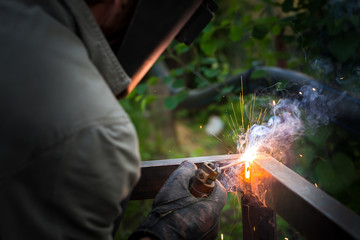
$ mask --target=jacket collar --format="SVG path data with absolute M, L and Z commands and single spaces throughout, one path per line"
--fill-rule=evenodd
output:
M 131 80 L 127 75 L 117 59 L 105 37 L 90 10 L 84 0 L 62 0 L 65 2 L 74 18 L 77 25 L 78 34 L 82 39 L 89 52 L 89 57 L 102 75 L 115 96 L 119 96 L 121 92 L 127 88 Z

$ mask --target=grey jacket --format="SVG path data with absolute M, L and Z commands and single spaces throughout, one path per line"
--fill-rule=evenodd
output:
M 139 177 L 139 160 L 138 144 L 134 127 L 114 96 L 120 93 L 129 83 L 129 79 L 116 59 L 87 6 L 83 0 L 0 0 L 0 172 L 0 239 L 5 240 L 37 239 L 41 240 L 54 239 L 111 239 L 110 235 L 113 221 L 122 211 L 120 203 L 129 193 Z

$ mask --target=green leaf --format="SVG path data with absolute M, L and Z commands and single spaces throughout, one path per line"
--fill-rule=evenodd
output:
M 338 185 L 338 182 L 334 181 L 336 178 L 336 174 L 329 162 L 327 161 L 325 162 L 323 161 L 316 165 L 315 170 L 315 175 L 318 180 L 318 185 L 322 188 L 331 193 L 336 193 L 342 187 Z
M 211 78 L 217 76 L 220 72 L 220 70 L 218 69 L 210 69 L 206 68 L 204 71 L 204 75 L 208 78 Z
M 229 36 L 232 41 L 236 42 L 240 40 L 242 36 L 243 30 L 241 26 L 239 25 L 231 25 L 230 30 Z
M 172 86 L 176 88 L 186 87 L 185 86 L 185 81 L 182 79 L 176 79 L 173 84 Z
M 177 94 L 176 93 L 176 97 L 177 97 L 179 102 L 183 101 L 188 96 L 188 92 L 184 91 L 181 92 Z
M 221 93 L 222 94 L 226 94 L 232 92 L 234 88 L 234 86 L 230 86 L 222 88 Z
M 217 62 L 216 58 L 206 57 L 205 58 L 201 58 L 200 61 L 201 63 L 205 65 L 208 64 L 212 64 Z
M 145 98 L 143 98 L 140 104 L 140 108 L 143 112 L 146 108 L 146 106 L 155 100 L 156 100 L 156 96 L 152 95 L 150 96 L 149 96 Z
M 139 84 L 136 88 L 136 92 L 139 94 L 144 94 L 146 92 L 147 86 L 146 84 Z
M 175 50 L 178 56 L 179 55 L 180 55 L 188 51 L 189 51 L 190 48 L 185 44 L 184 43 L 180 43 L 175 46 Z
M 252 32 L 253 37 L 260 40 L 264 38 L 270 30 L 268 24 L 264 23 L 255 23 L 253 27 Z
M 196 76 L 195 81 L 197 85 L 197 88 L 202 88 L 208 85 L 209 83 L 206 81 L 205 81 L 202 79 L 198 77 L 197 78 Z
M 322 126 L 317 129 L 315 133 L 314 130 L 314 129 L 310 127 L 305 129 L 305 133 L 309 141 L 318 148 L 319 148 L 323 149 L 326 145 L 326 141 L 330 135 L 332 131 L 332 129 L 331 125 L 327 125 L 329 126 Z
M 350 157 L 343 153 L 339 152 L 333 156 L 332 161 L 337 177 L 337 181 L 339 181 L 343 188 L 344 188 L 350 185 L 354 180 L 356 176 L 355 169 L 354 165 Z
M 172 83 L 174 79 L 175 78 L 171 75 L 164 77 L 163 80 L 164 84 L 168 85 Z
M 231 23 L 231 19 L 226 19 L 222 21 L 220 25 L 220 27 L 224 27 L 230 24 Z
M 314 159 L 315 154 L 315 150 L 312 146 L 304 145 L 306 146 L 301 146 L 297 152 L 298 156 L 298 160 L 303 169 L 309 169 L 311 166 Z
M 207 40 L 204 40 L 200 42 L 200 47 L 203 52 L 208 55 L 210 55 L 214 54 L 217 48 L 217 42 L 215 40 L 211 39 Z
M 181 92 L 176 94 L 176 95 L 168 97 L 164 100 L 164 105 L 170 110 L 172 110 L 176 108 L 180 102 L 184 100 L 188 95 L 189 94 L 185 91 L 183 91 Z
M 207 34 L 212 34 L 215 30 L 215 28 L 212 22 L 211 22 L 202 30 L 204 31 L 202 31 L 204 35 Z
M 172 76 L 176 77 L 181 76 L 184 72 L 184 68 L 178 68 L 171 70 L 171 72 Z
M 153 76 L 151 76 L 147 81 L 149 85 L 153 86 L 154 85 L 158 83 L 159 79 L 159 77 Z
M 138 95 L 135 97 L 135 101 L 138 102 L 144 97 L 142 95 Z
M 276 24 L 277 25 L 274 25 L 272 29 L 272 33 L 274 36 L 278 36 L 281 32 L 281 28 L 280 25 Z
M 339 193 L 345 190 L 355 180 L 356 174 L 353 162 L 346 154 L 339 152 L 341 153 L 336 153 L 333 157 L 331 161 L 323 161 L 318 164 L 315 169 L 315 175 L 319 182 L 320 186 L 329 192 L 335 194 Z
M 177 98 L 175 97 L 177 96 L 172 96 L 165 98 L 164 103 L 166 108 L 169 108 L 167 109 L 172 110 L 176 108 L 179 102 Z
M 135 97 L 136 95 L 136 91 L 134 90 L 135 91 L 131 91 L 126 97 L 126 99 L 131 99 Z
M 268 33 L 272 27 L 272 26 L 278 22 L 278 19 L 275 17 L 262 17 L 257 19 L 253 25 L 252 32 L 253 37 L 260 40 L 264 38 Z
M 252 72 L 250 79 L 263 78 L 267 76 L 267 73 L 263 70 L 256 70 Z
M 255 6 L 253 11 L 256 12 L 257 12 L 264 8 L 265 7 L 261 4 L 259 4 Z
M 356 49 L 357 51 L 358 45 L 358 35 L 354 34 L 348 34 L 344 36 L 337 36 L 330 41 L 329 46 L 330 53 L 337 59 L 342 62 L 344 62 L 348 60 L 353 54 L 357 54 Z

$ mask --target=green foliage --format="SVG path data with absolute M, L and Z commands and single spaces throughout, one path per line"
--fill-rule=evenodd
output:
M 230 193 L 229 192 L 227 201 L 222 211 L 220 222 L 220 226 L 219 235 L 218 239 L 220 239 L 220 234 L 223 234 L 224 238 L 229 240 L 242 239 L 243 232 L 242 229 L 241 206 L 240 208 L 240 196 L 234 193 Z
M 265 109 L 273 96 L 259 97 L 251 115 L 252 95 L 245 95 L 245 106 L 239 103 L 238 94 L 231 85 L 217 90 L 217 102 L 204 109 L 193 111 L 176 108 L 187 97 L 190 90 L 203 88 L 215 83 L 223 82 L 234 75 L 258 65 L 277 66 L 283 61 L 287 68 L 306 73 L 324 83 L 359 96 L 360 58 L 358 54 L 360 46 L 360 6 L 357 0 L 340 1 L 320 0 L 258 0 L 248 1 L 225 0 L 218 1 L 219 7 L 215 18 L 190 47 L 182 43 L 173 42 L 160 58 L 172 67 L 169 75 L 162 78 L 151 76 L 138 86 L 122 104 L 130 114 L 139 134 L 141 155 L 143 159 L 156 159 L 157 155 L 165 158 L 184 157 L 216 154 L 217 148 L 221 148 L 230 153 L 236 152 L 236 139 L 241 128 L 240 111 L 245 112 L 244 129 L 260 114 L 260 108 Z M 360 155 L 360 140 L 339 127 L 331 125 L 316 129 L 306 126 L 305 135 L 299 138 L 294 147 L 295 158 L 293 169 L 358 213 L 360 213 Z M 148 110 L 148 105 L 159 97 L 148 90 L 156 84 L 164 84 L 175 90 L 176 94 L 164 98 L 163 104 L 167 109 L 174 110 L 174 119 L 182 123 L 191 134 L 187 150 L 179 151 L 169 151 L 172 147 L 165 146 L 170 139 L 162 139 L 157 130 L 144 115 Z M 238 239 L 242 234 L 238 197 L 231 195 L 223 211 L 221 232 L 225 239 Z M 214 138 L 208 138 L 199 126 L 204 126 L 212 114 L 219 115 L 226 124 L 223 134 L 219 136 L 220 142 Z M 277 223 L 283 238 L 296 234 L 281 218 Z M 278 79 L 279 83 L 274 86 L 274 92 L 284 91 L 288 86 L 287 79 Z M 252 71 L 251 79 L 266 78 L 265 71 Z
M 183 91 L 184 92 L 180 92 L 172 96 L 167 97 L 164 102 L 165 106 L 170 110 L 171 110 L 175 109 L 180 102 L 184 100 L 187 96 L 187 92 Z
M 349 187 L 355 179 L 355 170 L 354 165 L 351 159 L 345 154 L 340 152 L 336 152 L 330 161 L 325 162 L 322 161 L 317 164 L 315 170 L 315 176 L 319 181 L 319 186 L 324 188 L 326 190 L 331 193 L 338 193 Z
M 142 222 L 146 217 L 151 210 L 152 202 L 152 200 L 144 200 L 142 201 L 130 201 L 127 206 L 124 214 L 123 219 L 131 219 L 131 221 L 122 221 L 116 234 L 114 238 L 114 240 L 127 240 L 128 238 L 131 234 Z
M 358 136 L 349 138 L 350 135 L 340 127 L 331 125 L 319 128 L 317 131 L 312 130 L 312 133 L 309 132 L 296 143 L 294 150 L 298 157 L 294 169 L 299 173 L 330 194 L 359 213 L 360 208 L 354 203 L 360 199 L 360 191 L 353 190 L 359 186 L 360 180 L 359 170 L 360 164 L 360 157 L 358 151 L 360 148 L 360 137 Z

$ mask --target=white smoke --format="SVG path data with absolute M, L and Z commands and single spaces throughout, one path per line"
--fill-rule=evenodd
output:
M 333 107 L 339 99 L 335 100 L 330 100 L 321 94 L 321 90 L 312 86 L 305 86 L 300 89 L 296 98 L 290 99 L 282 99 L 276 104 L 272 104 L 271 115 L 267 122 L 260 124 L 255 124 L 250 127 L 247 132 L 239 136 L 237 144 L 239 154 L 245 154 L 250 148 L 253 152 L 254 147 L 260 152 L 265 152 L 278 160 L 286 164 L 291 164 L 293 159 L 292 148 L 294 141 L 303 135 L 305 126 L 312 128 L 314 133 L 318 126 L 325 124 L 334 119 L 336 112 Z M 237 172 L 242 166 L 236 166 L 226 172 L 226 177 L 224 177 L 222 182 L 227 189 L 236 191 L 237 184 Z

